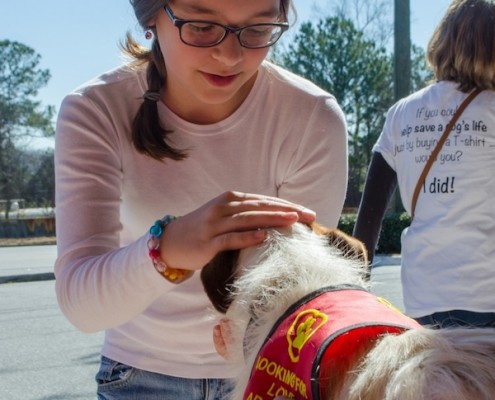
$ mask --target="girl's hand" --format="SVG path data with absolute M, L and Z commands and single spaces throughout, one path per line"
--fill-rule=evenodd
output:
M 200 269 L 205 265 L 220 251 L 246 248 L 263 242 L 266 236 L 266 229 L 276 227 L 286 227 L 298 222 L 309 224 L 315 220 L 315 213 L 299 205 L 274 197 L 236 192 L 227 192 L 210 201 L 196 210 L 170 223 L 161 238 L 160 248 L 163 261 L 171 267 L 195 270 Z

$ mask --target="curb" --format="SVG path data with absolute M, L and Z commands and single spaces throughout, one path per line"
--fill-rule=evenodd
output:
M 372 268 L 378 268 L 384 266 L 400 266 L 401 264 L 401 256 L 399 255 L 385 255 L 377 254 L 379 255 L 375 255 L 373 265 L 372 263 Z
M 3 277 L 0 277 L 0 284 L 16 283 L 29 282 L 42 281 L 55 280 L 54 273 L 40 273 L 38 274 L 33 274 L 15 275 Z

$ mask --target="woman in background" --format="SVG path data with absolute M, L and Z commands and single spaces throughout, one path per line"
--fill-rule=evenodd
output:
M 390 109 L 382 133 L 375 146 L 353 235 L 365 243 L 372 261 L 378 239 L 383 216 L 397 183 L 405 209 L 410 213 L 414 189 L 426 162 L 438 140 L 457 109 L 470 92 L 479 89 L 484 90 L 470 104 L 460 117 L 428 174 L 420 192 L 412 224 L 402 234 L 402 281 L 405 309 L 406 313 L 422 324 L 437 327 L 460 326 L 495 326 L 495 297 L 492 292 L 495 285 L 495 208 L 492 203 L 495 191 L 495 0 L 454 0 L 430 40 L 427 52 L 428 60 L 434 71 L 437 82 L 400 101 Z

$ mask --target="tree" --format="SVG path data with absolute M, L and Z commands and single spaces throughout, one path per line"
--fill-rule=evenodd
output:
M 54 196 L 55 191 L 54 172 L 54 153 L 52 149 L 46 149 L 48 150 L 31 152 L 26 154 L 29 158 L 30 172 L 27 177 L 22 194 L 22 196 L 28 205 L 36 207 L 53 207 L 55 203 Z
M 44 107 L 36 99 L 39 89 L 45 86 L 51 77 L 48 70 L 39 69 L 40 56 L 34 50 L 27 46 L 15 41 L 3 40 L 0 44 L 0 198 L 7 200 L 6 215 L 7 219 L 11 200 L 15 194 L 15 183 L 13 178 L 16 174 L 17 163 L 13 156 L 16 140 L 22 136 L 49 136 L 54 134 L 52 119 L 55 109 L 51 106 Z
M 343 19 L 348 19 L 352 20 L 357 30 L 361 31 L 368 38 L 374 41 L 378 47 L 387 47 L 394 33 L 394 25 L 391 20 L 390 7 L 390 0 L 375 0 L 371 1 L 355 0 L 327 0 L 328 8 L 332 4 L 336 3 L 334 7 L 334 16 Z
M 433 72 L 431 68 L 427 62 L 426 57 L 424 50 L 420 47 L 412 44 L 411 51 L 411 91 L 414 92 L 419 90 L 429 83 L 430 83 L 434 80 L 434 76 Z
M 382 128 L 386 112 L 393 101 L 393 75 L 391 58 L 382 47 L 378 47 L 373 40 L 366 39 L 362 31 L 357 30 L 353 22 L 348 19 L 336 17 L 328 17 L 319 21 L 316 26 L 309 22 L 302 24 L 292 43 L 286 50 L 278 53 L 279 61 L 286 67 L 296 73 L 305 77 L 336 96 L 347 117 L 349 132 L 349 184 L 346 203 L 349 207 L 359 204 L 361 186 L 370 160 L 371 150 Z

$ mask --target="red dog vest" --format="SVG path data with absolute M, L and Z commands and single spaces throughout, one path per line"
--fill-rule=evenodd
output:
M 320 365 L 328 364 L 329 359 L 334 364 L 352 354 L 363 341 L 376 340 L 378 336 L 385 334 L 398 334 L 408 329 L 418 328 L 419 324 L 404 315 L 387 301 L 377 297 L 359 287 L 353 286 L 324 288 L 308 295 L 289 308 L 273 327 L 259 353 L 252 370 L 249 383 L 244 394 L 244 400 L 265 400 L 280 396 L 301 400 L 320 400 Z

